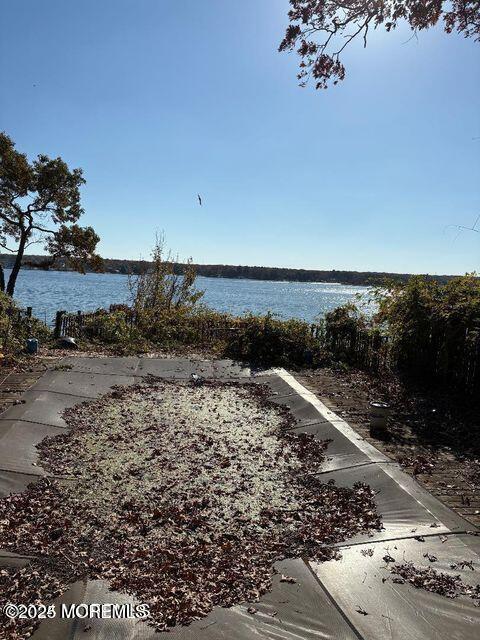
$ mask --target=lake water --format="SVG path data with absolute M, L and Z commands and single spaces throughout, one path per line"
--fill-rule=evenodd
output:
M 348 302 L 355 302 L 357 294 L 363 295 L 367 308 L 368 288 L 337 284 L 262 281 L 256 280 L 215 278 L 198 277 L 197 282 L 198 288 L 205 291 L 203 302 L 214 309 L 240 315 L 250 312 L 263 314 L 269 311 L 282 318 L 297 318 L 311 322 L 333 308 Z M 51 323 L 57 310 L 78 311 L 94 310 L 101 307 L 106 308 L 113 303 L 129 302 L 128 276 L 120 274 L 89 274 L 83 275 L 73 272 L 22 270 L 19 275 L 15 295 L 16 300 L 23 306 L 32 306 L 34 315 Z

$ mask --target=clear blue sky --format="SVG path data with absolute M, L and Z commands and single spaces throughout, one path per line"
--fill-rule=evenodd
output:
M 465 232 L 454 242 L 456 232 L 446 224 L 472 225 L 480 210 L 480 138 L 480 96 L 480 45 L 435 29 L 404 45 L 410 33 L 374 34 L 366 51 L 358 43 L 345 55 L 348 77 L 342 85 L 322 93 L 296 86 L 297 56 L 276 53 L 286 25 L 287 0 L 80 0 L 1 0 L 0 72 L 1 76 L 0 125 L 30 157 L 42 151 L 84 169 L 87 185 L 83 188 L 84 223 L 92 224 L 102 236 L 100 251 L 106 257 L 146 258 L 155 230 L 164 230 L 170 247 L 198 262 L 408 272 L 459 273 L 480 269 L 480 234 Z M 203 196 L 204 206 L 198 207 L 196 192 Z

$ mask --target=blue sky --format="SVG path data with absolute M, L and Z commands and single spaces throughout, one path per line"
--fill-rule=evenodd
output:
M 410 32 L 374 33 L 366 50 L 358 43 L 345 54 L 346 82 L 325 92 L 296 86 L 297 56 L 276 53 L 287 22 L 288 3 L 284 0 L 84 0 L 75 3 L 62 0 L 2 0 L 0 125 L 30 157 L 43 151 L 84 169 L 87 185 L 83 188 L 84 224 L 92 224 L 102 237 L 100 251 L 105 257 L 147 258 L 155 230 L 164 230 L 169 245 L 183 257 L 192 256 L 196 262 L 410 272 L 459 273 L 480 269 L 480 234 L 464 232 L 455 240 L 456 232 L 446 224 L 472 225 L 480 209 L 480 45 L 434 29 L 405 44 Z M 197 191 L 203 196 L 204 206 L 197 205 Z

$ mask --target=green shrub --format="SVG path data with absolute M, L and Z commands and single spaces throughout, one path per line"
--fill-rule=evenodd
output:
M 471 394 L 480 392 L 480 280 L 474 274 L 452 279 L 445 286 L 416 275 L 403 284 L 393 283 L 375 291 L 378 313 L 371 319 L 365 318 L 354 306 L 348 305 L 335 310 L 326 316 L 326 346 L 336 359 L 377 370 L 387 365 L 409 379 L 423 385 L 447 387 Z
M 313 335 L 310 324 L 297 320 L 276 320 L 272 315 L 237 317 L 214 311 L 203 306 L 188 307 L 180 306 L 165 310 L 157 310 L 156 315 L 149 309 L 137 315 L 134 309 L 120 308 L 110 312 L 100 311 L 86 319 L 83 329 L 87 339 L 114 346 L 122 352 L 131 352 L 161 349 L 174 350 L 190 347 L 199 350 L 207 349 L 214 354 L 252 363 L 259 366 L 317 366 L 326 360 L 321 338 Z
M 121 310 L 110 312 L 99 310 L 96 313 L 86 318 L 83 329 L 84 335 L 88 338 L 98 338 L 102 341 L 108 344 L 119 344 L 128 342 L 134 340 L 136 329 L 132 324 L 125 311 Z
M 4 355 L 15 356 L 25 351 L 27 338 L 36 337 L 39 341 L 40 345 L 45 344 L 51 338 L 51 331 L 43 322 L 34 317 L 27 317 L 16 304 L 11 297 L 0 291 L 0 349 Z
M 399 370 L 414 378 L 425 378 L 425 376 L 448 383 L 457 380 L 469 384 L 471 376 L 466 374 L 468 368 L 478 368 L 480 364 L 479 348 L 480 334 L 480 280 L 472 274 L 453 279 L 444 285 L 428 281 L 421 277 L 413 277 L 403 286 L 392 286 L 378 294 L 379 311 L 375 319 L 376 323 L 387 325 L 392 345 L 392 351 Z
M 298 320 L 282 320 L 273 318 L 271 314 L 263 316 L 251 315 L 242 320 L 241 329 L 233 335 L 226 347 L 225 352 L 227 356 L 262 366 L 318 366 L 325 358 L 324 350 L 319 340 L 312 335 L 311 327 L 308 323 Z

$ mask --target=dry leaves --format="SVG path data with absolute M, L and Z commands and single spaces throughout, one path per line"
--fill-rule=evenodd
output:
M 416 566 L 411 562 L 393 566 L 390 571 L 399 577 L 395 582 L 407 582 L 418 588 L 450 598 L 455 598 L 462 595 L 475 599 L 477 607 L 480 601 L 480 585 L 472 586 L 465 583 L 462 579 L 460 575 L 453 576 L 436 570 L 430 567 L 426 568 L 421 568 Z
M 51 558 L 49 566 L 42 568 L 45 587 L 37 596 L 46 602 L 78 578 L 105 579 L 113 589 L 129 594 L 150 606 L 151 624 L 161 631 L 206 616 L 214 606 L 229 606 L 246 601 L 254 601 L 271 588 L 272 565 L 282 558 L 309 556 L 321 561 L 337 556 L 332 545 L 358 533 L 381 527 L 370 488 L 360 483 L 351 488 L 338 487 L 309 474 L 319 470 L 327 444 L 307 435 L 288 432 L 293 420 L 287 410 L 267 402 L 268 389 L 260 385 L 205 382 L 201 385 L 151 381 L 130 388 L 118 388 L 101 399 L 66 410 L 65 419 L 73 431 L 45 439 L 39 446 L 43 466 L 63 479 L 41 480 L 21 494 L 13 494 L 0 501 L 0 545 L 12 551 Z M 38 571 L 35 562 L 28 568 L 4 576 L 13 590 L 26 571 Z M 13 636 L 0 633 L 0 638 L 27 638 L 32 629 L 18 625 Z M 295 579 L 282 575 L 282 580 L 294 584 Z

